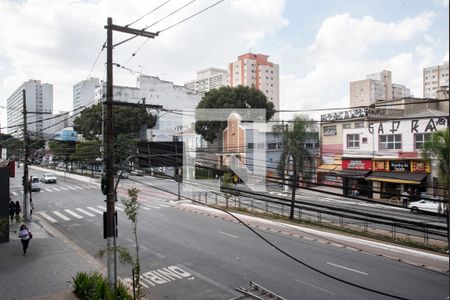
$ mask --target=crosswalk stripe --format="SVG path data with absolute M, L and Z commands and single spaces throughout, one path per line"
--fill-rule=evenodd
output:
M 92 207 L 87 207 L 87 209 L 89 209 L 101 215 L 103 215 L 103 212 L 100 211 Z
M 87 215 L 88 216 L 93 217 L 96 216 L 80 208 L 76 208 L 77 210 Z
M 83 218 L 84 217 L 68 209 L 65 209 L 66 212 L 75 217 L 79 219 Z
M 107 209 L 103 206 L 98 205 L 97 207 L 103 210 L 105 210 Z
M 116 204 L 115 208 L 120 211 L 124 211 L 125 210 L 121 207 L 117 205 Z
M 162 209 L 160 207 L 152 205 L 145 203 L 143 205 L 148 207 L 158 209 Z
M 141 207 L 145 210 L 149 210 L 151 209 L 143 205 Z
M 57 188 L 53 188 L 54 191 L 61 191 L 61 190 Z
M 161 207 L 163 207 L 167 208 L 171 207 L 171 206 L 164 203 L 163 203 L 156 201 L 157 202 L 153 202 L 152 204 L 157 205 Z
M 57 220 L 49 216 L 49 215 L 44 212 L 38 212 L 40 215 L 52 223 L 58 222 L 57 221 Z
M 77 189 L 84 190 L 84 187 L 78 186 L 73 186 Z
M 60 187 L 60 189 L 64 191 L 68 191 L 68 189 L 64 187 Z
M 66 221 L 72 220 L 61 213 L 57 211 L 53 211 L 53 213 L 62 219 Z
M 49 192 L 53 192 L 53 191 L 47 188 L 44 189 Z
M 76 188 L 69 186 L 66 187 L 72 190 L 76 190 Z

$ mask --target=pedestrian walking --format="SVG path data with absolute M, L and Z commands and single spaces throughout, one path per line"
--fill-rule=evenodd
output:
M 28 248 L 30 239 L 32 239 L 32 235 L 30 231 L 28 229 L 25 224 L 22 224 L 20 228 L 19 235 L 19 237 L 21 240 L 23 250 L 23 254 L 25 257 L 27 249 Z
M 11 222 L 12 224 L 13 220 L 15 213 L 16 209 L 14 201 L 10 200 L 9 207 L 9 214 Z
M 21 207 L 19 201 L 16 201 L 15 206 L 15 213 L 16 219 L 18 219 L 21 211 Z
M 30 197 L 30 218 L 32 218 L 32 214 L 34 209 L 34 205 L 32 200 Z

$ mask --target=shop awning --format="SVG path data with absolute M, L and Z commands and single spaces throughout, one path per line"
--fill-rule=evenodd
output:
M 371 170 L 341 170 L 336 173 L 337 176 L 353 178 L 365 178 L 370 171 Z
M 338 166 L 339 165 L 333 164 L 322 164 L 317 167 L 317 172 L 327 173 L 335 170 Z
M 421 184 L 422 180 L 428 175 L 425 173 L 408 173 L 380 172 L 373 172 L 372 174 L 365 178 L 368 180 L 375 181 L 376 181 L 396 183 L 403 184 Z

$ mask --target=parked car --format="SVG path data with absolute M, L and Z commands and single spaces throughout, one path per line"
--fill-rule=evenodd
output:
M 426 200 L 422 199 L 422 200 L 409 203 L 408 207 L 409 207 L 412 213 L 418 213 L 421 211 L 436 213 L 443 213 L 444 211 L 444 204 L 441 202 L 429 200 Z
M 45 173 L 47 174 L 43 174 L 41 181 L 45 183 L 57 183 L 57 180 L 54 174 L 50 173 Z
M 31 190 L 34 191 L 39 191 L 41 190 L 40 181 L 38 177 L 34 177 L 34 175 L 31 179 Z
M 121 173 L 120 169 L 118 172 L 117 170 L 117 177 L 119 177 L 121 179 L 128 179 L 129 175 L 127 171 L 122 171 L 122 173 Z

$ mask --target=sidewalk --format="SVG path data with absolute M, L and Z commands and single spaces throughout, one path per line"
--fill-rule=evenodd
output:
M 18 237 L 18 231 L 22 222 L 10 224 L 10 242 L 0 244 L 0 283 L 1 299 L 14 300 L 28 299 L 41 300 L 47 299 L 66 300 L 78 299 L 72 292 L 71 278 L 78 272 L 88 272 L 96 270 L 102 271 L 99 263 L 91 258 L 56 230 L 44 228 L 37 217 L 33 217 L 32 221 L 25 223 L 33 235 L 26 256 L 23 256 L 21 243 Z

